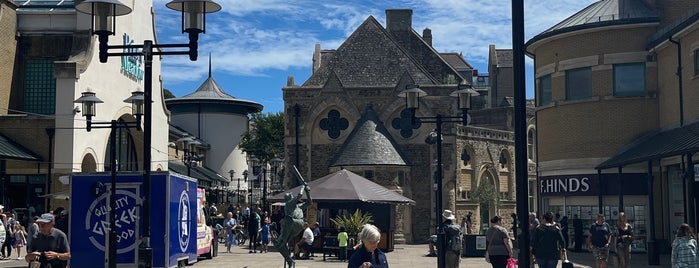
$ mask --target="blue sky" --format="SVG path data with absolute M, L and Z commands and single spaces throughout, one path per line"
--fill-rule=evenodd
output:
M 493 43 L 496 48 L 511 48 L 511 2 L 507 0 L 378 0 L 369 1 L 349 0 L 328 0 L 324 1 L 306 0 L 287 1 L 273 0 L 214 0 L 222 6 L 222 10 L 207 16 L 206 34 L 200 35 L 198 61 L 192 62 L 185 56 L 164 56 L 162 64 L 162 73 L 165 87 L 178 97 L 191 93 L 205 80 L 208 74 L 208 54 L 212 55 L 213 77 L 227 93 L 237 98 L 254 101 L 264 105 L 264 112 L 283 112 L 282 87 L 286 86 L 287 76 L 294 76 L 296 84 L 301 84 L 310 77 L 314 44 L 320 44 L 322 49 L 337 49 L 346 38 L 369 16 L 373 16 L 385 27 L 385 9 L 408 8 L 413 10 L 413 27 L 420 35 L 423 29 L 431 28 L 433 37 L 433 46 L 440 52 L 461 52 L 469 63 L 482 72 L 487 72 L 488 46 Z M 596 1 L 592 0 L 525 0 L 525 39 L 527 40 Z M 156 11 L 156 27 L 159 43 L 187 43 L 186 35 L 180 33 L 180 15 L 164 6 L 170 0 L 153 0 Z M 533 85 L 532 61 L 527 58 L 527 98 L 534 98 Z

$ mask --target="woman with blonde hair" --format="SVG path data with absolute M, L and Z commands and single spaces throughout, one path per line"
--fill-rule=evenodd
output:
M 630 259 L 630 251 L 631 243 L 633 239 L 633 227 L 628 223 L 627 218 L 624 212 L 619 212 L 617 224 L 617 241 L 616 246 L 619 263 L 618 267 L 623 268 L 628 268 Z

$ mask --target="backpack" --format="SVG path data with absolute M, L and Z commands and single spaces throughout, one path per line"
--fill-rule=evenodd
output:
M 447 249 L 460 252 L 462 249 L 462 234 L 460 229 L 458 225 L 454 224 L 451 224 L 446 226 L 446 230 L 445 231 L 448 236 L 447 247 Z

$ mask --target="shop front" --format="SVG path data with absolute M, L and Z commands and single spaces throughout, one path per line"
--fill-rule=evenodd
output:
M 570 240 L 567 245 L 572 248 L 577 243 L 581 243 L 583 250 L 586 246 L 585 239 L 591 225 L 596 219 L 597 213 L 602 213 L 609 224 L 616 227 L 619 212 L 623 211 L 635 229 L 635 237 L 631 250 L 644 252 L 648 222 L 647 174 L 641 173 L 625 173 L 623 174 L 584 174 L 549 176 L 540 177 L 538 181 L 538 190 L 541 201 L 541 206 L 539 214 L 550 211 L 559 214 L 559 221 L 566 216 L 569 226 L 568 231 Z M 576 228 L 582 228 L 583 239 L 575 239 Z

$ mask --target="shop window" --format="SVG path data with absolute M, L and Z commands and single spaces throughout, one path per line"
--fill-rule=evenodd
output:
M 54 77 L 53 60 L 47 59 L 31 59 L 27 61 L 25 68 L 24 85 L 24 106 L 23 110 L 28 113 L 51 115 L 55 114 L 56 81 Z
M 591 71 L 591 67 L 585 67 L 583 68 L 572 69 L 566 71 L 566 100 L 579 100 L 591 98 L 592 94 Z
M 645 81 L 646 77 L 645 72 L 646 67 L 644 62 L 638 63 L 614 64 L 614 96 L 628 97 L 631 96 L 646 96 L 646 88 Z
M 551 104 L 552 98 L 552 86 L 551 75 L 547 75 L 539 78 L 539 95 L 538 93 L 539 106 L 546 106 L 550 104 Z

